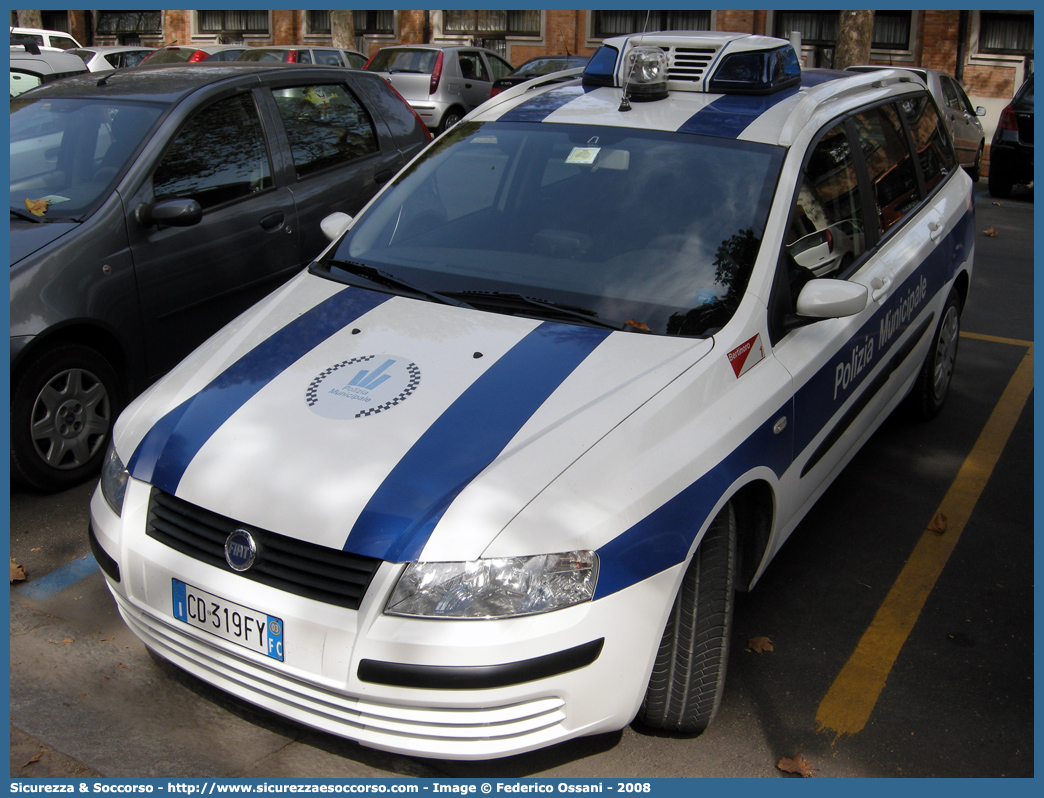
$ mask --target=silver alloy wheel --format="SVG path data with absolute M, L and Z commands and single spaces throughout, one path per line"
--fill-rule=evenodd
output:
M 70 470 L 84 465 L 106 444 L 111 414 L 110 399 L 102 381 L 89 371 L 79 368 L 70 368 L 58 373 L 43 386 L 34 403 L 31 424 L 31 436 L 37 452 L 48 466 L 61 470 Z
M 954 369 L 959 335 L 959 323 L 960 315 L 956 305 L 947 305 L 944 316 L 941 322 L 936 344 L 933 379 L 933 391 L 936 401 L 941 402 L 946 395 Z

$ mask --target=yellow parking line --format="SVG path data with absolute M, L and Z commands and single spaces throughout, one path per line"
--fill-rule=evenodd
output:
M 946 516 L 945 531 L 925 530 L 909 559 L 858 645 L 818 708 L 816 718 L 820 730 L 828 730 L 840 735 L 857 733 L 863 729 L 878 699 L 896 659 L 972 513 L 1033 389 L 1033 344 L 1026 341 L 1027 351 L 934 517 Z
M 1022 340 L 961 331 L 960 337 L 965 338 L 983 341 L 1028 348 L 1032 346 L 1032 342 Z

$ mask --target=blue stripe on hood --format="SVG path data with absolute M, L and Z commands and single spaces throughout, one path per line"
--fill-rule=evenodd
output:
M 553 113 L 579 97 L 592 90 L 592 87 L 574 86 L 569 86 L 539 94 L 508 111 L 496 121 L 517 122 L 542 122 Z
M 242 406 L 293 363 L 357 318 L 388 300 L 390 295 L 353 288 L 346 288 L 312 308 L 279 330 L 231 366 L 198 393 L 167 414 L 149 430 L 129 460 L 128 468 L 134 478 L 150 483 L 171 494 L 175 492 L 190 462 L 211 436 Z
M 482 470 L 492 463 L 531 416 L 596 347 L 608 336 L 610 331 L 544 322 L 498 360 L 437 419 L 398 463 L 367 504 L 346 541 L 345 551 L 392 561 L 408 561 L 418 558 L 433 530 L 452 502 Z

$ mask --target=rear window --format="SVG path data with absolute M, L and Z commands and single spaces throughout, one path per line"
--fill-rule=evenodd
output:
M 412 50 L 385 48 L 378 52 L 367 68 L 372 71 L 429 74 L 433 71 L 438 55 L 437 51 L 425 50 Z

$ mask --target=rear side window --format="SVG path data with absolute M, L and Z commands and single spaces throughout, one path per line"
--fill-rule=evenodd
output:
M 213 104 L 195 117 L 182 129 L 156 169 L 153 179 L 155 199 L 182 198 L 195 198 L 205 210 L 216 205 L 249 196 L 272 185 L 271 170 L 261 127 L 252 98 L 248 95 L 239 95 Z
M 366 109 L 344 85 L 317 85 L 274 90 L 273 95 L 289 139 L 298 178 L 355 160 L 378 151 L 377 139 L 372 121 Z
M 916 207 L 920 199 L 915 168 L 899 116 L 894 107 L 888 105 L 859 113 L 854 117 L 859 139 L 859 145 L 863 152 L 876 202 L 880 231 L 886 232 L 899 222 L 909 211 Z
M 317 50 L 312 53 L 316 64 L 322 65 L 341 66 L 345 66 L 339 54 L 334 51 L 329 51 Z
M 952 146 L 950 136 L 934 105 L 926 96 L 910 101 L 904 101 L 900 104 L 911 131 L 925 183 L 926 188 L 929 192 L 956 168 L 957 162 Z

